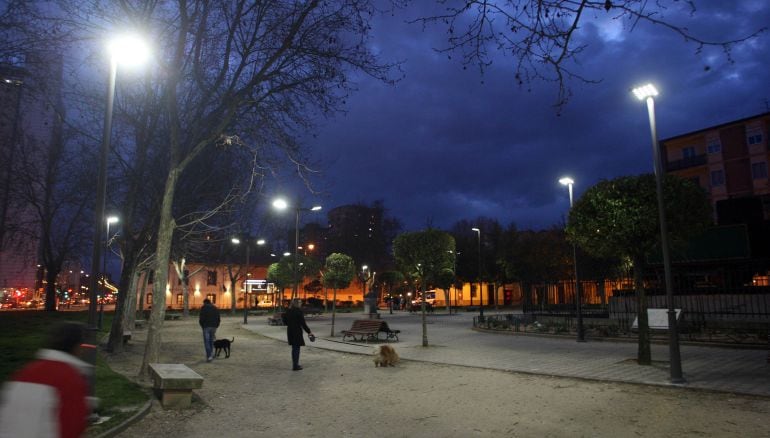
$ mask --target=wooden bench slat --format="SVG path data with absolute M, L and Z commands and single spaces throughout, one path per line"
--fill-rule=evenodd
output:
M 398 330 L 394 331 L 389 328 L 386 321 L 380 320 L 354 320 L 350 330 L 343 330 L 343 340 L 349 336 L 354 340 L 356 340 L 356 335 L 360 336 L 360 340 L 368 341 L 369 340 L 378 340 L 380 331 L 381 332 L 385 333 L 387 339 L 394 339 L 398 342 Z

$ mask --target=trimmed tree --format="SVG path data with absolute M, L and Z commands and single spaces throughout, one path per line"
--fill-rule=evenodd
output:
M 323 277 L 323 282 L 324 286 L 333 288 L 332 312 L 331 337 L 335 337 L 336 298 L 338 289 L 348 287 L 356 274 L 354 261 L 350 256 L 339 253 L 333 253 L 326 258 L 325 265 L 325 271 Z
M 628 258 L 633 264 L 634 279 L 637 301 L 637 314 L 639 331 L 638 348 L 638 364 L 649 365 L 651 360 L 649 328 L 647 316 L 647 302 L 643 281 L 643 271 L 647 257 L 653 253 L 660 251 L 660 226 L 657 203 L 655 177 L 652 173 L 636 176 L 628 176 L 602 181 L 589 189 L 574 205 L 570 212 L 567 230 L 568 237 L 588 253 L 600 257 L 617 256 Z M 690 181 L 666 174 L 663 183 L 664 205 L 671 246 L 680 245 L 710 224 L 711 220 L 710 206 L 702 189 Z
M 402 272 L 419 278 L 422 295 L 421 311 L 422 323 L 422 346 L 428 347 L 425 295 L 427 283 L 437 284 L 441 281 L 446 270 L 453 270 L 455 251 L 455 238 L 443 231 L 432 229 L 423 231 L 406 233 L 397 236 L 393 244 L 394 257 Z

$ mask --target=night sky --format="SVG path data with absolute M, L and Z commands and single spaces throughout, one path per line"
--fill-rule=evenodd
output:
M 445 47 L 445 28 L 404 23 L 422 12 L 413 8 L 375 19 L 373 45 L 385 60 L 402 60 L 404 78 L 393 87 L 362 76 L 355 77 L 359 90 L 347 99 L 346 113 L 321 122 L 316 137 L 307 140 L 322 171 L 314 184 L 325 194 L 321 201 L 326 208 L 352 203 L 383 200 L 390 215 L 400 218 L 406 230 L 418 230 L 430 225 L 445 229 L 458 220 L 485 216 L 495 218 L 504 225 L 515 222 L 519 228 L 542 229 L 562 222 L 569 208 L 568 191 L 557 180 L 566 174 L 574 178 L 576 198 L 598 180 L 653 171 L 652 152 L 646 106 L 631 94 L 631 88 L 652 81 L 660 91 L 656 104 L 659 138 L 663 139 L 770 110 L 770 31 L 732 49 L 732 64 L 720 48 L 706 48 L 698 55 L 696 45 L 661 27 L 641 23 L 631 30 L 609 14 L 589 14 L 576 34 L 578 41 L 588 45 L 574 70 L 599 84 L 570 81 L 573 97 L 560 111 L 555 108 L 557 85 L 540 81 L 520 86 L 515 82 L 511 58 L 500 52 L 482 76 L 476 68 L 463 69 L 458 56 L 449 57 L 432 49 Z M 668 10 L 666 16 L 706 39 L 723 40 L 741 37 L 770 24 L 770 2 L 766 0 L 699 1 L 695 16 Z

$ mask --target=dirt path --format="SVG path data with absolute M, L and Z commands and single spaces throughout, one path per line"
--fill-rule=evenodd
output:
M 471 436 L 520 437 L 637 437 L 641 436 L 700 437 L 770 437 L 770 400 L 766 399 L 666 388 L 543 377 L 472 368 L 405 361 L 395 368 L 375 368 L 370 357 L 303 347 L 301 361 L 305 369 L 298 372 L 291 371 L 290 349 L 287 344 L 253 334 L 239 327 L 239 317 L 225 318 L 217 334 L 219 338 L 235 338 L 231 358 L 205 363 L 200 330 L 195 320 L 166 322 L 163 337 L 162 362 L 185 363 L 205 378 L 204 387 L 196 392 L 193 408 L 183 411 L 164 411 L 156 404 L 145 418 L 122 433 L 121 437 L 366 437 L 467 437 Z M 109 359 L 115 371 L 135 376 L 143 357 L 143 333 L 139 332 L 129 351 Z

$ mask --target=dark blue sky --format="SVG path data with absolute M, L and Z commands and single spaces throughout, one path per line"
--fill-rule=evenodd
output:
M 630 94 L 631 87 L 652 81 L 661 93 L 656 102 L 659 138 L 665 138 L 770 110 L 770 32 L 732 48 L 732 64 L 719 48 L 707 48 L 696 54 L 697 46 L 662 28 L 640 22 L 632 31 L 608 14 L 589 14 L 576 34 L 578 41 L 588 45 L 575 68 L 583 76 L 600 81 L 597 85 L 571 81 L 573 96 L 560 115 L 555 107 L 556 84 L 540 82 L 520 86 L 515 83 L 511 58 L 500 52 L 482 77 L 476 69 L 463 70 L 459 62 L 432 50 L 444 46 L 444 28 L 405 24 L 405 20 L 418 16 L 414 8 L 375 20 L 373 44 L 386 60 L 403 60 L 404 79 L 392 86 L 358 76 L 359 91 L 347 99 L 347 113 L 322 122 L 317 137 L 307 142 L 322 165 L 316 187 L 324 191 L 324 207 L 382 199 L 390 214 L 400 219 L 408 230 L 422 229 L 429 223 L 444 229 L 458 220 L 486 216 L 496 218 L 504 225 L 514 221 L 520 228 L 543 228 L 560 222 L 569 209 L 567 189 L 557 182 L 563 174 L 575 178 L 576 197 L 600 179 L 652 171 L 652 155 L 646 106 Z M 770 3 L 766 0 L 718 1 L 698 1 L 698 11 L 692 16 L 667 10 L 667 17 L 706 39 L 725 40 L 742 36 L 770 24 Z

